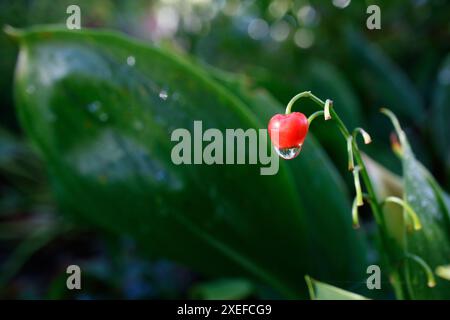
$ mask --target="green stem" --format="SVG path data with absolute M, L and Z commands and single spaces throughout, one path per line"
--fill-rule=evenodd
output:
M 359 221 L 358 204 L 358 200 L 356 195 L 352 205 L 352 224 L 354 229 L 356 229 L 360 227 Z
M 318 111 L 314 113 L 308 117 L 308 125 L 310 125 L 314 119 L 315 120 L 318 116 L 324 115 L 324 111 Z
M 365 144 L 367 144 L 371 143 L 372 140 L 369 134 L 363 129 L 358 127 L 353 130 L 353 138 L 356 142 L 356 138 L 358 134 L 358 133 L 362 135 L 363 139 Z
M 291 113 L 291 110 L 294 103 L 299 99 L 305 97 L 312 98 L 313 95 L 312 94 L 310 91 L 306 91 L 301 93 L 300 93 L 293 97 L 289 102 L 286 108 L 286 110 L 285 114 L 287 114 Z
M 413 229 L 416 230 L 420 230 L 422 227 L 419 217 L 409 204 L 402 199 L 395 197 L 391 196 L 386 198 L 382 201 L 381 206 L 382 206 L 387 203 L 394 203 L 401 206 L 405 211 L 411 220 L 413 225 Z
M 405 258 L 409 259 L 417 263 L 424 271 L 426 275 L 427 279 L 427 286 L 431 288 L 435 286 L 437 284 L 436 283 L 433 272 L 430 267 L 423 259 L 418 256 L 413 254 L 407 253 L 405 256 Z
M 368 201 L 374 216 L 375 221 L 379 227 L 378 232 L 381 244 L 385 249 L 386 254 L 385 256 L 389 266 L 393 266 L 397 256 L 397 252 L 391 247 L 388 237 L 386 221 L 381 207 L 375 192 L 375 190 L 366 168 L 355 139 L 351 139 L 351 145 L 353 149 L 353 155 L 356 162 L 360 169 L 361 178 L 365 185 L 368 197 Z M 317 104 L 323 110 L 325 107 L 325 102 L 313 94 L 309 90 L 298 94 L 290 100 L 286 108 L 286 114 L 291 112 L 293 104 L 299 99 L 305 97 L 309 98 Z M 334 108 L 329 108 L 330 114 L 332 119 L 335 120 L 338 127 L 344 138 L 348 141 L 352 136 L 347 128 L 337 113 Z M 393 286 L 396 293 L 399 297 L 404 297 L 403 288 L 399 284 L 396 288 L 394 283 Z M 392 268 L 391 272 L 393 277 L 397 279 L 400 277 L 398 271 Z
M 354 163 L 353 148 L 352 143 L 353 145 L 353 140 L 352 136 L 348 136 L 350 137 L 347 137 L 347 144 L 348 162 L 348 169 L 349 171 L 353 171 L 355 167 Z
M 365 203 L 363 203 L 363 198 L 361 186 L 359 176 L 360 167 L 358 166 L 356 166 L 353 171 L 355 188 L 356 192 L 356 200 L 357 206 L 361 206 Z

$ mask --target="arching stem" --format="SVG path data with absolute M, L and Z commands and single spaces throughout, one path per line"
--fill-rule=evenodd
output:
M 286 114 L 291 113 L 293 104 L 300 98 L 308 98 L 315 102 L 319 106 L 321 110 L 326 110 L 327 117 L 331 117 L 336 123 L 342 135 L 349 143 L 355 161 L 359 168 L 358 172 L 360 175 L 366 189 L 367 197 L 376 222 L 379 227 L 378 232 L 382 247 L 386 250 L 385 258 L 389 266 L 394 266 L 394 263 L 397 259 L 398 253 L 392 245 L 388 237 L 386 221 L 380 203 L 376 195 L 375 190 L 366 168 L 355 139 L 353 137 L 333 107 L 331 107 L 331 100 L 323 101 L 309 91 L 305 91 L 294 96 L 289 102 L 286 108 Z M 394 281 L 393 285 L 398 297 L 403 298 L 404 296 L 404 290 L 400 282 L 400 281 Z M 397 269 L 392 268 L 391 273 L 392 277 L 399 280 L 400 275 Z M 361 133 L 366 142 L 368 140 L 362 131 L 357 129 L 357 131 L 353 134 Z M 356 203 L 358 204 L 359 200 L 358 198 Z
M 358 127 L 353 130 L 353 134 L 352 136 L 355 141 L 358 134 L 362 135 L 363 139 L 365 144 L 370 144 L 372 140 L 369 134 L 363 129 Z
M 324 111 L 317 111 L 315 112 L 311 115 L 308 117 L 308 124 L 309 126 L 312 122 L 314 120 L 318 117 L 322 115 L 324 115 Z
M 309 91 L 304 91 L 306 92 L 302 92 L 296 95 L 291 99 L 287 105 L 285 112 L 285 114 L 287 114 L 291 113 L 291 110 L 294 103 L 301 98 L 305 97 L 312 98 L 312 93 Z
M 387 203 L 394 203 L 401 206 L 405 211 L 411 220 L 413 225 L 414 230 L 420 230 L 422 227 L 421 223 L 417 214 L 416 213 L 407 202 L 400 198 L 391 196 L 392 197 L 388 197 L 382 201 L 381 206 L 382 206 Z
M 427 286 L 431 288 L 435 286 L 436 284 L 435 278 L 432 270 L 428 264 L 421 258 L 418 256 L 413 254 L 407 253 L 404 258 L 410 259 L 412 261 L 416 262 L 424 271 L 426 275 L 427 279 Z

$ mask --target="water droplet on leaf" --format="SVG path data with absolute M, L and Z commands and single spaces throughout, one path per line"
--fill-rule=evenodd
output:
M 100 109 L 101 105 L 101 103 L 99 101 L 95 101 L 93 102 L 88 105 L 88 109 L 90 112 L 94 113 Z
M 274 147 L 275 150 L 280 157 L 287 160 L 293 159 L 299 155 L 302 148 L 302 145 L 297 146 L 299 147 L 284 148 L 280 148 Z
M 136 62 L 136 60 L 134 56 L 128 56 L 127 59 L 127 64 L 130 66 L 134 66 Z
M 159 97 L 163 100 L 166 100 L 168 98 L 168 94 L 167 91 L 163 90 L 162 89 L 159 93 Z

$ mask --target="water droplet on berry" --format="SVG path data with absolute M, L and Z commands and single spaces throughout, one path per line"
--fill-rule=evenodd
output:
M 280 157 L 287 160 L 293 159 L 299 155 L 302 148 L 302 145 L 297 146 L 299 147 L 284 148 L 280 148 L 274 147 L 275 150 Z

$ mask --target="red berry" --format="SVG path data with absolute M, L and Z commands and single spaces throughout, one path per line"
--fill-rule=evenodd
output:
M 307 117 L 302 113 L 298 112 L 294 112 L 289 114 L 277 114 L 273 116 L 269 122 L 268 127 L 269 134 L 273 143 L 275 147 L 279 149 L 290 148 L 298 147 L 302 145 L 307 134 L 309 125 Z

